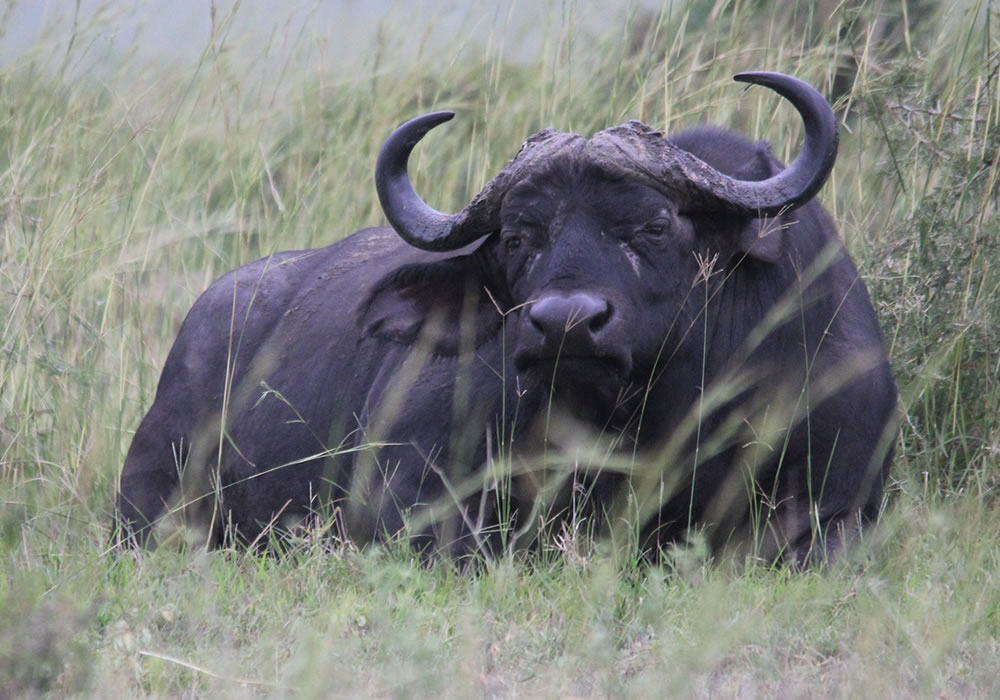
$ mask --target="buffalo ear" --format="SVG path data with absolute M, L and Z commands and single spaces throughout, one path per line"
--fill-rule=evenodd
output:
M 782 255 L 785 246 L 784 229 L 788 222 L 787 215 L 783 216 L 744 220 L 739 233 L 737 248 L 737 254 L 745 254 L 752 258 L 766 262 L 777 262 Z M 771 154 L 770 147 L 766 142 L 761 141 L 754 144 L 754 154 L 732 175 L 740 179 L 758 181 L 774 177 L 785 167 Z
M 462 348 L 477 347 L 495 336 L 500 331 L 502 318 L 488 291 L 489 281 L 482 272 L 482 265 L 476 253 L 430 262 L 406 265 L 395 269 L 376 283 L 371 292 L 358 307 L 358 319 L 363 338 L 375 338 L 400 344 L 418 346 L 437 355 L 457 355 Z
M 737 246 L 737 255 L 746 255 L 752 258 L 766 262 L 777 262 L 781 257 L 785 247 L 784 216 L 773 219 L 755 219 L 745 222 L 740 231 Z
M 769 263 L 774 263 L 781 259 L 785 248 L 785 233 L 783 229 L 787 222 L 785 217 L 770 219 L 752 219 L 742 216 L 724 213 L 707 214 L 698 213 L 687 215 L 692 223 L 698 241 L 707 242 L 711 249 L 718 251 L 723 259 L 723 263 L 738 262 L 747 258 Z

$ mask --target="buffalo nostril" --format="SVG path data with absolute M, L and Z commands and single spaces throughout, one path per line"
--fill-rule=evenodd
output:
M 531 324 L 544 336 L 551 339 L 575 336 L 587 336 L 589 340 L 607 324 L 612 315 L 612 308 L 605 299 L 586 293 L 575 293 L 567 296 L 557 295 L 545 296 L 534 303 L 528 313 Z
M 593 314 L 586 318 L 589 329 L 592 333 L 595 333 L 605 326 L 611 317 L 611 307 L 607 302 L 603 302 L 603 310 Z

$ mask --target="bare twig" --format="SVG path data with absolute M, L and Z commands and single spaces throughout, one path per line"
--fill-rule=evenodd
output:
M 157 652 L 146 650 L 139 650 L 138 655 L 154 658 L 178 665 L 208 676 L 213 678 L 243 685 L 274 688 L 285 690 L 299 691 L 299 688 L 272 682 L 238 678 L 218 673 L 184 660 Z
M 891 109 L 902 111 L 912 114 L 920 114 L 935 117 L 945 117 L 954 121 L 969 122 L 980 124 L 986 123 L 986 118 L 982 117 L 972 117 L 954 113 L 946 113 L 940 110 L 924 108 L 912 107 L 908 105 L 899 103 L 892 103 L 887 106 Z

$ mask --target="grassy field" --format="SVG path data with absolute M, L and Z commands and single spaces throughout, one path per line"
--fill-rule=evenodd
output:
M 277 28 L 267 43 L 247 45 L 221 10 L 200 58 L 167 65 L 104 46 L 119 22 L 110 13 L 51 32 L 0 68 L 0 697 L 472 697 L 999 697 L 1000 677 L 1000 4 L 919 0 L 788 3 L 694 0 L 651 11 L 632 8 L 598 31 L 582 20 L 589 3 L 549 3 L 534 29 L 540 41 L 513 54 L 503 21 L 508 4 L 483 9 L 482 21 L 502 19 L 479 40 L 412 42 L 403 13 L 395 13 L 351 60 L 329 60 L 329 47 L 347 36 Z M 455 211 L 514 154 L 525 137 L 548 125 L 585 134 L 635 117 L 670 131 L 706 121 L 769 140 L 786 160 L 798 147 L 798 117 L 765 89 L 744 92 L 731 74 L 758 69 L 795 73 L 831 97 L 842 121 L 839 163 L 822 195 L 867 280 L 889 343 L 905 416 L 884 518 L 850 557 L 824 570 L 799 573 L 752 564 L 737 573 L 714 564 L 695 546 L 655 568 L 634 565 L 601 546 L 582 554 L 552 545 L 530 561 L 501 560 L 474 577 L 446 565 L 422 566 L 404 549 L 365 550 L 328 540 L 304 542 L 287 558 L 164 548 L 139 557 L 107 555 L 114 482 L 180 322 L 197 295 L 221 273 L 274 251 L 329 244 L 364 226 L 383 223 L 371 179 L 376 150 L 394 125 L 433 108 L 455 109 L 460 117 L 430 135 L 413 159 L 415 184 L 434 207 Z

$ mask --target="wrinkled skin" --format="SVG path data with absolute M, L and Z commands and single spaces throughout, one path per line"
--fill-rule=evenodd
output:
M 716 551 L 726 546 L 772 560 L 802 563 L 838 552 L 879 510 L 892 452 L 896 390 L 869 297 L 826 212 L 815 201 L 775 218 L 685 211 L 657 188 L 577 162 L 568 154 L 532 171 L 504 194 L 498 230 L 454 252 L 425 252 L 408 246 L 389 228 L 367 229 L 327 248 L 279 254 L 243 267 L 215 282 L 193 306 L 167 359 L 152 407 L 137 431 L 126 460 L 117 501 L 119 535 L 149 546 L 152 527 L 169 510 L 204 528 L 213 544 L 229 538 L 252 544 L 303 521 L 334 522 L 359 544 L 404 533 L 420 550 L 487 554 L 534 542 L 538 524 L 581 519 L 595 532 L 617 532 L 629 522 L 643 553 L 652 557 L 693 530 L 703 530 Z M 674 136 L 672 142 L 723 172 L 749 181 L 765 179 L 782 170 L 766 147 L 721 130 L 699 129 Z

